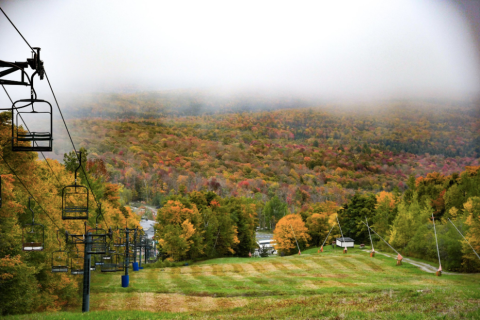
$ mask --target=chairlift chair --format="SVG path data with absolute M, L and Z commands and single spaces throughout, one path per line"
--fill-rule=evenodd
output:
M 100 215 L 101 217 L 101 205 L 99 205 L 99 213 L 97 214 L 96 221 L 96 226 L 97 227 L 86 230 L 86 234 L 90 233 L 90 235 L 89 235 L 92 240 L 92 244 L 90 248 L 91 249 L 86 252 L 89 254 L 105 254 L 107 250 L 107 235 L 106 231 L 100 228 L 98 228 L 98 219 Z M 109 237 L 111 238 L 112 234 L 110 228 Z
M 77 219 L 88 220 L 89 202 L 89 192 L 88 188 L 84 186 L 77 183 L 77 173 L 78 169 L 82 166 L 82 160 L 81 152 L 79 152 L 79 165 L 75 171 L 75 180 L 73 185 L 66 186 L 62 190 L 62 219 L 65 220 L 79 220 Z
M 130 266 L 126 266 L 125 259 L 125 255 L 120 253 L 116 253 L 114 254 L 115 258 L 116 266 L 116 271 L 124 271 L 125 266 L 126 267 L 128 268 Z
M 57 232 L 57 239 L 59 243 L 59 250 L 57 251 L 52 252 L 52 257 L 51 261 L 52 265 L 51 272 L 53 273 L 68 272 L 68 251 L 64 250 L 61 249 L 61 244 L 60 240 L 58 236 L 58 229 Z
M 42 251 L 44 248 L 44 241 L 45 237 L 44 230 L 44 226 L 40 224 L 34 223 L 34 212 L 30 205 L 31 196 L 29 199 L 29 209 L 32 214 L 32 223 L 23 225 L 22 232 L 22 243 L 23 251 Z
M 125 247 L 126 245 L 126 234 L 125 230 L 117 228 L 118 234 L 118 235 L 114 240 L 114 244 L 112 244 L 116 247 Z
M 72 252 L 70 259 L 71 267 L 71 274 L 74 275 L 83 275 L 84 271 L 84 257 L 79 251 L 77 246 L 76 248 L 76 252 Z
M 101 268 L 101 272 L 116 272 L 117 268 L 115 260 L 115 256 L 116 250 L 108 250 L 105 254 L 101 256 L 102 263 Z
M 93 255 L 91 256 L 90 271 L 96 271 L 96 267 L 97 255 Z M 97 259 L 100 260 L 100 258 Z
M 95 258 L 95 266 L 100 266 L 100 267 L 104 264 L 103 255 L 99 256 L 97 255 L 92 256 Z
M 53 124 L 52 105 L 47 101 L 38 99 L 31 97 L 33 98 L 19 100 L 12 104 L 12 151 L 34 151 L 39 152 L 48 151 L 52 151 L 52 144 L 53 140 L 52 136 L 53 128 Z M 20 122 L 24 116 L 29 117 L 33 114 L 37 120 L 34 125 L 37 126 L 41 119 L 37 118 L 43 114 L 46 114 L 49 119 L 49 125 L 41 126 L 47 131 L 30 131 L 29 128 L 20 129 Z M 35 110 L 35 103 L 40 104 L 46 104 L 46 111 L 39 111 Z M 19 111 L 22 109 L 26 108 L 31 106 L 31 111 Z M 20 103 L 25 104 L 19 106 Z
M 115 250 L 111 249 L 111 246 L 108 242 L 107 244 L 107 249 L 105 254 L 100 255 L 96 255 L 96 263 L 94 263 L 98 266 L 101 266 L 106 263 L 110 263 L 111 261 L 112 256 L 115 252 Z

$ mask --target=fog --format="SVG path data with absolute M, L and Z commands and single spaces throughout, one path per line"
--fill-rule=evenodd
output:
M 180 89 L 203 89 L 224 91 L 247 90 L 261 90 L 327 98 L 443 97 L 468 98 L 480 94 L 480 65 L 478 31 L 478 1 L 458 1 L 307 1 L 112 1 L 85 0 L 79 1 L 0 1 L 2 8 L 33 47 L 42 47 L 41 56 L 54 89 L 59 93 L 126 92 Z M 0 12 L 0 60 L 23 61 L 30 56 L 30 49 Z M 10 87 L 13 98 L 28 98 L 28 89 Z M 46 94 L 46 81 L 35 83 L 39 94 Z M 0 103 L 7 103 L 4 93 L 0 94 Z

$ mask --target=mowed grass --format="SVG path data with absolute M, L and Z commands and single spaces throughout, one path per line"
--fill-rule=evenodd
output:
M 352 319 L 359 318 L 384 319 L 420 319 L 429 318 L 448 319 L 463 318 L 480 319 L 480 275 L 444 275 L 440 277 L 422 271 L 407 263 L 396 267 L 396 260 L 379 255 L 371 259 L 366 252 L 356 249 L 350 250 L 345 254 L 328 246 L 323 253 L 317 253 L 317 249 L 309 249 L 299 256 L 259 258 L 227 258 L 208 260 L 184 267 L 160 269 L 144 269 L 138 272 L 130 272 L 130 288 L 122 288 L 120 274 L 108 274 L 94 273 L 91 288 L 91 313 L 83 315 L 75 312 L 64 312 L 56 314 L 37 314 L 17 318 L 28 319 L 161 319 L 177 319 L 198 318 L 209 319 L 310 318 Z

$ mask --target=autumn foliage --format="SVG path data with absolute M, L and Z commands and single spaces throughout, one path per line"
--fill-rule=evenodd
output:
M 0 153 L 2 157 L 0 164 L 0 173 L 2 177 L 2 206 L 0 210 L 0 315 L 41 311 L 57 311 L 67 306 L 75 306 L 79 304 L 79 290 L 82 277 L 72 275 L 65 273 L 51 273 L 51 253 L 59 249 L 56 230 L 59 230 L 61 248 L 75 250 L 72 246 L 66 247 L 64 234 L 66 230 L 74 234 L 84 234 L 84 221 L 62 220 L 61 209 L 62 205 L 61 196 L 62 187 L 73 183 L 73 173 L 70 168 L 77 166 L 71 156 L 64 165 L 55 160 L 39 161 L 36 152 L 12 152 L 7 142 L 11 134 L 10 117 L 8 113 L 0 113 L 0 138 L 1 144 Z M 90 217 L 87 222 L 89 227 L 94 227 L 98 210 L 93 197 L 94 193 L 102 205 L 103 218 L 99 222 L 99 227 L 105 229 L 125 226 L 134 227 L 139 226 L 137 216 L 121 203 L 119 194 L 120 186 L 106 182 L 104 170 L 99 170 L 103 165 L 97 160 L 90 168 L 96 172 L 88 177 L 92 186 L 90 197 Z M 22 182 L 33 195 L 32 208 L 35 213 L 35 222 L 45 226 L 45 242 L 43 251 L 31 252 L 22 251 L 22 226 L 32 221 L 31 213 L 27 208 L 30 195 L 19 180 L 12 173 L 9 166 L 13 168 Z M 80 174 L 77 183 L 86 184 L 85 176 Z M 79 245 L 79 251 L 83 253 L 83 246 Z
M 294 252 L 298 252 L 297 243 L 301 250 L 308 246 L 308 243 L 311 238 L 309 234 L 308 235 L 308 230 L 300 215 L 296 214 L 289 214 L 280 219 L 276 226 L 274 233 L 273 239 L 276 243 L 275 244 L 275 249 L 280 252 L 283 252 L 287 254 L 290 254 Z

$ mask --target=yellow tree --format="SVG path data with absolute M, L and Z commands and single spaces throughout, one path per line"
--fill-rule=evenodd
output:
M 307 229 L 312 241 L 311 242 L 313 245 L 320 246 L 324 239 L 327 235 L 331 226 L 328 222 L 328 215 L 325 213 L 314 213 L 307 218 L 306 225 Z
M 308 246 L 308 242 L 311 238 L 309 234 L 308 235 L 308 230 L 299 214 L 289 214 L 280 219 L 275 228 L 273 238 L 276 242 L 275 246 L 276 250 L 278 250 L 287 254 L 292 254 L 298 250 L 297 245 L 297 240 L 300 250 Z
M 466 236 L 467 241 L 472 245 L 476 252 L 480 252 L 480 197 L 471 197 L 464 205 L 465 213 L 467 216 L 466 223 L 469 227 L 469 230 Z M 467 243 L 463 243 L 463 253 L 464 263 L 469 269 L 474 268 L 478 270 L 480 267 L 480 263 L 478 259 L 470 247 Z
M 158 209 L 155 238 L 159 243 L 165 253 L 169 256 L 169 260 L 178 261 L 190 257 L 195 257 L 203 253 L 204 246 L 202 237 L 200 233 L 201 216 L 194 203 L 189 208 L 179 201 L 169 200 L 159 211 Z

